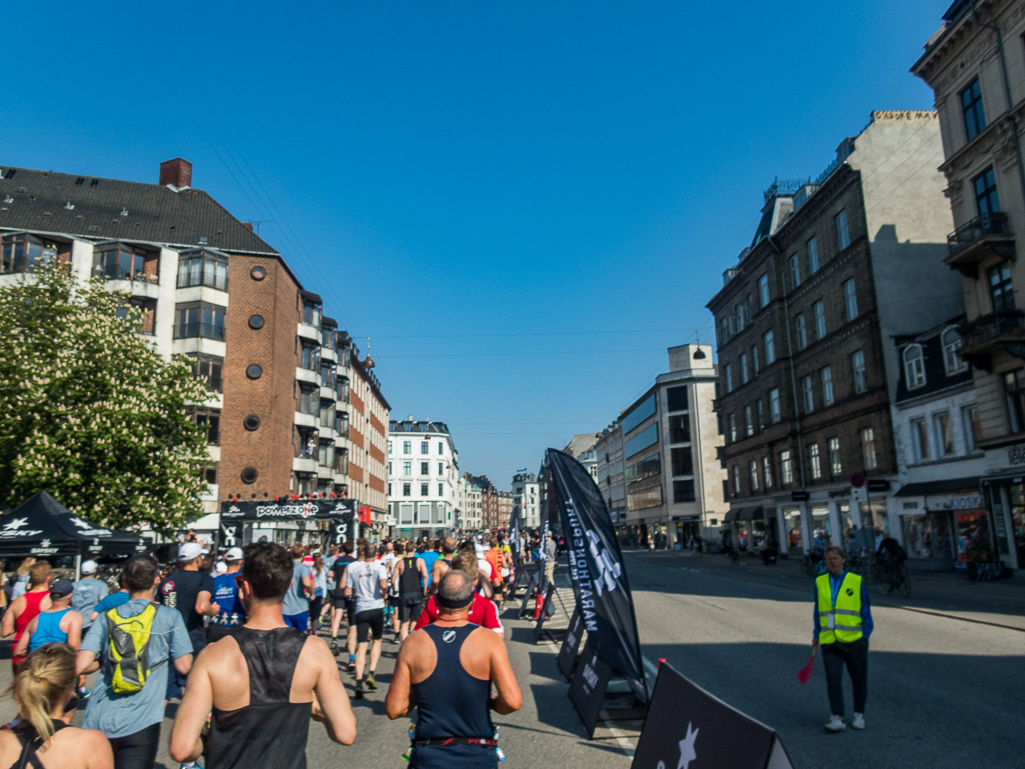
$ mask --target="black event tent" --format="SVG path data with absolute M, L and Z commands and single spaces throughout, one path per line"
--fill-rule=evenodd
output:
M 0 557 L 27 556 L 47 557 L 58 556 L 77 556 L 92 557 L 108 555 L 126 555 L 148 550 L 148 542 L 139 536 L 119 531 L 106 529 L 77 517 L 44 491 L 39 491 L 17 507 L 0 515 Z

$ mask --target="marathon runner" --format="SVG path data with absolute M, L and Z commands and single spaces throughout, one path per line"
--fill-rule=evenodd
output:
M 423 610 L 430 575 L 422 558 L 416 556 L 416 544 L 410 540 L 405 546 L 405 557 L 396 560 L 391 576 L 392 584 L 398 586 L 397 606 L 400 635 L 400 643 L 409 635 L 411 623 L 415 625 Z
M 353 744 L 357 724 L 326 641 L 287 624 L 283 615 L 283 600 L 293 581 L 294 562 L 288 551 L 276 543 L 255 543 L 245 547 L 240 590 L 249 620 L 237 633 L 209 645 L 193 666 L 187 691 L 177 712 L 170 743 L 171 758 L 183 762 L 194 761 L 206 752 L 206 766 L 218 769 L 305 769 L 310 717 L 323 722 L 330 740 L 347 745 Z M 209 715 L 212 721 L 206 745 L 201 737 Z
M 341 547 L 341 554 L 337 556 L 330 568 L 328 579 L 333 586 L 332 600 L 331 649 L 333 654 L 338 654 L 337 638 L 339 628 L 343 614 L 347 617 L 347 649 L 349 654 L 348 671 L 355 671 L 356 631 L 355 614 L 356 616 L 355 598 L 346 597 L 345 592 L 346 576 L 346 567 L 357 560 L 352 556 L 355 544 L 351 541 L 345 541 Z
M 456 540 L 452 538 L 447 538 L 438 543 L 441 550 L 441 556 L 435 560 L 431 569 L 431 575 L 430 584 L 428 590 L 428 595 L 433 595 L 441 578 L 452 568 L 452 561 L 458 544 Z
M 368 688 L 374 690 L 378 688 L 375 678 L 375 672 L 380 658 L 384 625 L 384 596 L 388 588 L 388 573 L 381 563 L 368 560 L 373 551 L 373 546 L 364 541 L 358 545 L 356 562 L 349 565 L 346 572 L 346 595 L 355 597 L 356 603 L 357 648 L 355 662 L 356 684 L 354 694 L 355 699 L 363 698 L 363 676 L 366 664 L 368 644 L 372 637 L 373 642 L 370 651 L 369 674 L 366 681 Z
M 219 608 L 219 613 L 211 619 L 206 629 L 207 642 L 213 642 L 235 632 L 245 621 L 245 610 L 239 594 L 238 578 L 243 554 L 241 548 L 233 547 L 225 554 L 226 572 L 215 577 L 213 599 Z
M 497 608 L 493 601 L 486 599 L 475 592 L 473 602 L 468 614 L 468 622 L 492 630 L 500 635 L 504 636 L 504 627 L 501 622 Z M 435 595 L 430 597 L 413 630 L 419 630 L 436 621 L 440 615 Z M 475 555 L 461 555 L 454 558 L 451 565 L 451 569 L 463 571 L 471 581 L 476 578 L 477 566 Z
M 413 769 L 495 769 L 500 756 L 489 710 L 508 715 L 521 707 L 522 695 L 509 662 L 505 644 L 493 634 L 468 622 L 467 615 L 474 597 L 474 581 L 463 571 L 454 569 L 443 577 L 436 598 L 442 612 L 435 623 L 413 633 L 401 647 L 386 701 L 386 713 L 392 720 L 405 716 L 416 706 L 417 718 L 409 759 Z M 498 693 L 491 695 L 492 684 Z

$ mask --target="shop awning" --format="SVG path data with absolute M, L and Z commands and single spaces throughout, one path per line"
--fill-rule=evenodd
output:
M 738 515 L 743 511 L 738 508 L 731 508 L 724 518 L 722 523 L 730 523 L 738 520 Z
M 738 517 L 738 520 L 745 521 L 761 520 L 763 517 L 763 507 L 759 506 L 760 507 L 744 508 Z
M 975 491 L 979 490 L 980 476 L 969 477 L 907 484 L 895 493 L 894 497 L 919 497 L 966 491 Z

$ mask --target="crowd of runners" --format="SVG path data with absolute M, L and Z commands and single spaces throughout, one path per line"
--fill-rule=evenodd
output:
M 407 759 L 413 767 L 494 767 L 503 757 L 489 712 L 510 713 L 520 708 L 521 695 L 507 656 L 500 614 L 506 590 L 514 576 L 512 552 L 501 536 L 487 541 L 451 539 L 373 543 L 363 540 L 323 549 L 263 542 L 213 555 L 197 541 L 180 544 L 175 565 L 164 569 L 149 555 L 134 556 L 124 564 L 115 593 L 97 575 L 96 562 L 83 562 L 78 582 L 54 577 L 46 560 L 28 564 L 3 616 L 0 636 L 11 639 L 17 718 L 0 730 L 0 769 L 153 769 L 168 703 L 179 698 L 169 745 L 170 755 L 186 769 L 305 768 L 309 720 L 322 722 L 331 741 L 350 745 L 356 738 L 356 722 L 342 677 L 352 675 L 352 697 L 360 700 L 379 688 L 376 673 L 385 640 L 400 646 L 384 705 L 391 719 L 413 715 Z M 77 712 L 84 710 L 81 729 L 71 725 Z

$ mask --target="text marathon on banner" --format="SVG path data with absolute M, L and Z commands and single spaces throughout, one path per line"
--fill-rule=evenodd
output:
M 570 573 L 578 606 L 596 654 L 601 659 L 638 686 L 642 691 L 646 690 L 633 602 L 619 544 L 601 493 L 584 467 L 573 458 L 556 449 L 549 449 L 548 454 L 552 474 L 553 488 L 569 553 Z

